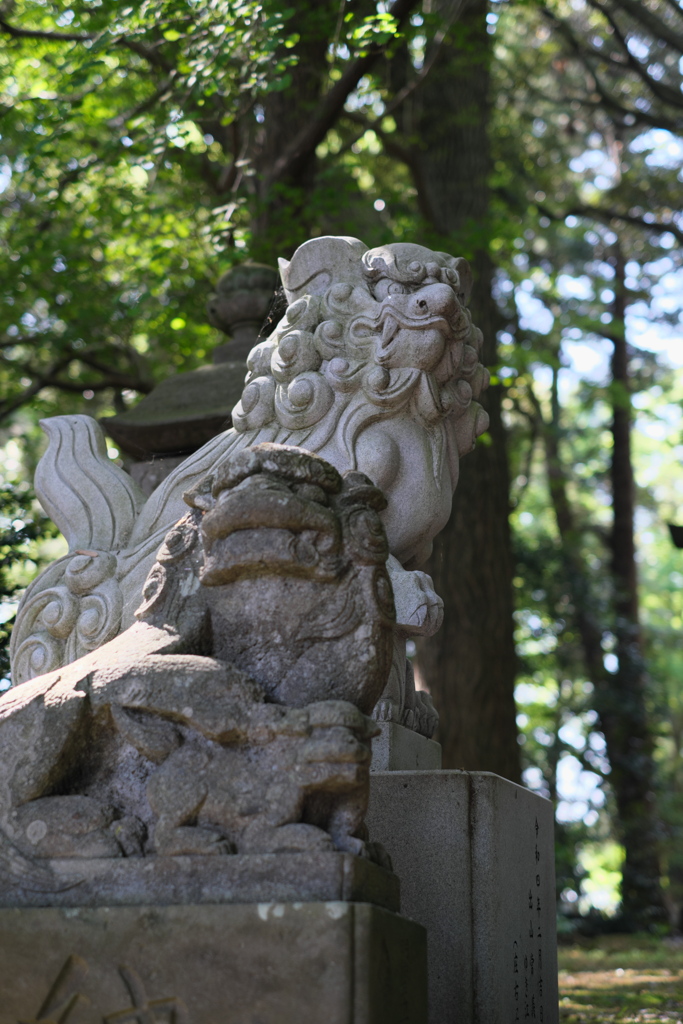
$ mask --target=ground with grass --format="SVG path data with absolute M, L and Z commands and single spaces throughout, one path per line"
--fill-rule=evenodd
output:
M 583 940 L 559 948 L 560 1024 L 593 1024 L 616 1021 L 632 1024 L 670 1024 L 683 1021 L 683 939 L 657 939 L 646 936 L 615 935 Z

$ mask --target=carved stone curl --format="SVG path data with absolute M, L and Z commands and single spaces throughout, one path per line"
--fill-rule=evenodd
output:
M 105 438 L 96 420 L 83 416 L 62 416 L 41 421 L 50 443 L 36 471 L 35 484 L 43 507 L 59 526 L 69 544 L 69 554 L 53 563 L 27 588 L 11 639 L 12 673 L 14 683 L 22 682 L 72 662 L 115 637 L 121 628 L 124 596 L 117 579 L 119 550 L 125 549 L 145 497 L 129 475 L 108 459 Z
M 292 447 L 264 444 L 229 455 L 185 497 L 191 509 L 168 533 L 146 582 L 136 624 L 105 645 L 61 670 L 15 687 L 0 699 L 0 859 L 24 880 L 43 859 L 336 850 L 382 859 L 382 852 L 365 842 L 363 820 L 367 804 L 372 737 L 377 728 L 369 717 L 383 689 L 390 667 L 395 616 L 392 588 L 386 569 L 388 546 L 379 514 L 387 504 L 381 492 L 360 472 L 340 473 L 320 458 Z

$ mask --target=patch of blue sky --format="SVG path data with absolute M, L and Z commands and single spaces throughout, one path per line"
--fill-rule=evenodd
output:
M 639 136 L 631 142 L 629 147 L 633 152 L 646 153 L 645 161 L 650 167 L 675 168 L 683 164 L 683 140 L 665 129 L 653 128 Z
M 557 288 L 560 295 L 565 298 L 574 298 L 582 300 L 588 300 L 594 298 L 593 282 L 588 275 L 583 275 L 576 277 L 566 274 L 559 274 L 557 281 Z
M 9 160 L 4 156 L 0 161 L 0 194 L 7 190 L 12 180 L 12 168 Z
M 553 708 L 557 703 L 557 694 L 555 686 L 548 686 L 541 684 L 537 684 L 526 682 L 519 682 L 515 688 L 515 699 L 518 705 L 522 706 L 530 704 L 542 704 Z
M 559 738 L 566 744 L 578 751 L 583 751 L 586 746 L 585 726 L 582 720 L 578 716 L 574 716 L 562 725 L 558 732 Z
M 591 810 L 603 806 L 605 798 L 601 785 L 601 778 L 598 774 L 584 769 L 579 760 L 571 754 L 567 753 L 560 757 L 557 768 L 557 790 L 559 799 L 556 815 L 558 821 L 566 823 L 585 820 Z
M 563 373 L 561 379 L 561 388 L 570 390 L 575 387 L 577 376 L 586 381 L 593 384 L 602 384 L 608 379 L 612 344 L 606 340 L 594 338 L 589 340 L 585 338 L 580 341 L 567 340 L 563 341 L 563 351 L 566 362 L 566 369 L 570 373 Z
M 554 321 L 553 315 L 540 299 L 530 293 L 526 289 L 518 288 L 515 296 L 520 318 L 520 325 L 523 329 L 546 335 L 551 331 Z

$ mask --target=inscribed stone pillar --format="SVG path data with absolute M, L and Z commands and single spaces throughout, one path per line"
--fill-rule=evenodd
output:
M 429 1024 L 558 1024 L 553 827 L 554 821 L 552 803 L 493 774 L 446 770 L 378 772 L 372 775 L 370 807 L 367 820 L 372 837 L 386 847 L 402 886 L 402 912 L 428 930 Z

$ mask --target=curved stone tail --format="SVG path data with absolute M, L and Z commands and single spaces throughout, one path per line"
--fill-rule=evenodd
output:
M 101 427 L 92 417 L 81 415 L 65 415 L 42 420 L 40 424 L 50 440 L 47 449 L 38 465 L 35 476 L 35 490 L 40 503 L 65 536 L 70 549 L 93 549 L 106 552 L 121 548 L 129 538 L 138 515 L 145 501 L 145 496 L 129 475 L 108 458 L 106 440 Z

